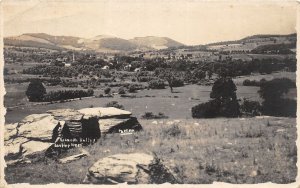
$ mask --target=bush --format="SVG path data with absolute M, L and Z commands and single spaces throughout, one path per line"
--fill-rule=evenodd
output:
M 246 79 L 245 81 L 244 79 L 243 86 L 259 86 L 265 82 L 267 81 L 265 79 L 261 79 L 260 81 L 253 80 L 251 81 L 248 79 Z
M 152 80 L 153 78 L 154 77 L 146 76 L 139 76 L 138 79 L 139 82 L 148 82 Z
M 173 137 L 177 137 L 184 134 L 184 132 L 180 129 L 178 125 L 174 124 L 176 125 L 173 125 L 170 127 L 163 129 L 163 131 L 162 131 L 164 135 L 164 137 L 169 137 L 169 136 Z
M 155 79 L 157 80 L 150 80 L 152 81 L 148 82 L 149 88 L 154 89 L 165 89 L 165 85 L 164 81 L 160 79 Z
M 286 99 L 278 99 L 280 100 L 272 101 L 267 100 L 262 103 L 262 112 L 264 115 L 288 117 L 296 117 L 297 107 L 297 102 L 296 100 Z
M 296 87 L 296 83 L 289 79 L 285 78 L 281 78 L 279 79 L 274 79 L 270 81 L 267 81 L 262 84 L 261 83 L 260 89 L 258 92 L 260 95 L 264 100 L 262 103 L 262 113 L 266 115 L 277 116 L 289 116 L 296 117 L 296 113 L 297 107 L 296 101 L 288 99 L 283 98 L 283 94 L 288 93 L 289 89 L 294 88 Z
M 160 112 L 156 115 L 151 112 L 145 112 L 144 116 L 143 114 L 142 117 L 144 119 L 165 119 L 169 117 L 164 114 L 165 113 Z
M 104 106 L 109 107 L 113 107 L 124 110 L 124 106 L 120 104 L 116 101 L 112 101 L 108 103 Z
M 46 102 L 57 101 L 62 101 L 67 99 L 71 99 L 84 97 L 88 97 L 93 95 L 94 91 L 90 89 L 91 90 L 86 91 L 82 90 L 65 90 L 53 91 L 48 93 L 43 97 L 42 101 Z
M 126 94 L 125 88 L 124 87 L 120 87 L 118 91 L 119 94 Z
M 191 112 L 192 110 L 192 117 L 195 118 L 212 118 L 217 117 L 219 113 L 218 113 L 220 106 L 220 104 L 215 100 L 211 100 L 211 101 L 204 103 L 202 103 L 193 107 L 192 106 Z
M 110 93 L 111 92 L 111 88 L 107 87 L 109 88 L 105 88 L 104 91 L 104 92 L 106 95 Z
M 131 93 L 135 93 L 137 89 L 136 85 L 132 85 L 134 84 L 130 85 L 128 90 L 130 94 Z
M 173 79 L 171 83 L 170 83 L 172 87 L 180 87 L 184 86 L 184 81 L 180 79 L 174 78 L 176 79 Z
M 256 101 L 252 101 L 245 99 L 244 100 L 241 106 L 240 107 L 243 114 L 251 116 L 257 116 L 261 114 L 262 107 L 261 107 L 260 103 Z

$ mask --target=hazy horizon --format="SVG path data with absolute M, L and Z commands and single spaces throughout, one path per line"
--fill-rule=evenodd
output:
M 178 0 L 172 1 L 162 0 L 164 1 L 148 0 L 138 1 L 130 0 L 96 1 L 92 0 L 75 2 L 66 0 L 54 1 L 47 1 L 25 0 L 21 2 L 16 0 L 11 0 L 2 2 L 3 10 L 4 36 L 14 36 L 26 33 L 44 33 L 59 36 L 73 36 L 85 38 L 92 38 L 99 35 L 109 35 L 120 38 L 127 39 L 131 39 L 135 37 L 155 36 L 162 37 L 167 37 L 187 45 L 194 45 L 239 39 L 258 34 L 289 34 L 296 33 L 296 8 L 294 2 L 250 3 L 224 2 L 212 2 L 186 1 Z

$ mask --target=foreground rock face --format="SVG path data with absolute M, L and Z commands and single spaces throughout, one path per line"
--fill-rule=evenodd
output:
M 29 116 L 28 116 L 24 119 L 22 121 L 18 126 L 18 136 L 26 137 L 26 138 L 34 140 L 49 141 L 53 140 L 52 139 L 52 135 L 53 131 L 60 121 L 55 120 L 54 117 L 49 114 L 33 114 Z
M 30 156 L 38 154 L 45 154 L 45 153 L 51 145 L 51 152 L 54 147 L 55 149 L 55 144 L 59 142 L 60 146 L 66 144 L 72 147 L 72 143 L 64 143 L 64 140 L 71 140 L 78 144 L 81 140 L 85 140 L 86 144 L 91 144 L 101 136 L 101 134 L 131 132 L 142 130 L 142 127 L 135 117 L 131 117 L 131 112 L 111 107 L 108 108 L 85 108 L 80 110 L 68 109 L 49 110 L 47 113 L 39 114 L 33 114 L 26 117 L 18 123 L 5 125 L 4 143 L 5 147 L 5 157 L 16 160 L 26 158 L 26 159 Z
M 20 145 L 20 154 L 21 154 L 23 158 L 28 158 L 26 159 L 35 158 L 37 154 L 38 155 L 39 155 L 43 153 L 52 145 L 54 144 L 47 142 L 32 141 L 28 141 Z
M 156 158 L 152 155 L 150 155 L 143 153 L 134 153 L 130 154 L 120 154 L 114 155 L 101 159 L 89 168 L 86 176 L 82 183 L 103 184 L 112 184 L 123 183 L 127 182 L 129 184 L 147 184 L 151 183 L 158 184 L 167 182 L 172 183 L 177 183 L 176 179 L 170 171 Z

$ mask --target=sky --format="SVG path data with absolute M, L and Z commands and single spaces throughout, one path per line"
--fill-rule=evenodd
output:
M 4 36 L 13 36 L 25 33 L 45 33 L 55 35 L 65 35 L 91 38 L 100 35 L 109 35 L 126 39 L 130 39 L 135 37 L 152 36 L 168 37 L 188 45 L 206 44 L 209 43 L 230 40 L 236 40 L 256 34 L 286 34 L 295 33 L 296 21 L 296 9 L 295 2 L 284 3 L 276 1 L 262 3 L 258 1 L 245 2 L 229 1 L 215 1 L 185 0 L 72 0 L 3 0 L 2 4 L 4 25 L 3 30 Z

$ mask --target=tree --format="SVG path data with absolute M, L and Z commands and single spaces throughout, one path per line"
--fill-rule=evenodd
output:
M 184 85 L 184 84 L 181 78 L 183 76 L 178 72 L 173 70 L 168 68 L 169 69 L 160 69 L 159 73 L 158 74 L 160 78 L 168 82 L 168 84 L 172 93 L 173 93 L 173 87 L 179 87 Z
M 196 69 L 193 73 L 193 77 L 197 79 L 197 80 L 201 80 L 205 79 L 206 75 L 206 72 L 200 68 Z
M 237 88 L 232 79 L 228 78 L 219 78 L 219 79 L 215 81 L 213 86 L 212 88 L 212 92 L 210 93 L 210 97 L 214 99 L 221 100 L 229 99 L 232 100 L 236 100 L 236 92 Z
M 28 86 L 27 90 L 26 91 L 26 95 L 28 98 L 30 102 L 35 102 L 42 101 L 45 94 L 46 94 L 46 90 L 43 84 L 40 80 L 32 80 Z
M 239 104 L 237 100 L 236 91 L 236 86 L 232 80 L 233 79 L 227 78 L 219 78 L 214 84 L 212 88 L 212 92 L 210 93 L 210 97 L 213 99 L 209 101 L 210 102 L 200 104 L 192 108 L 192 117 L 197 118 L 211 118 L 219 116 L 228 117 L 236 117 L 240 115 Z
M 285 78 L 277 78 L 279 79 L 275 79 L 261 83 L 260 88 L 258 92 L 260 95 L 264 100 L 262 103 L 262 113 L 266 115 L 279 116 L 291 116 L 295 117 L 296 113 L 297 105 L 295 100 L 287 99 L 283 97 L 291 88 L 295 88 L 296 86 L 295 82 L 289 79 Z

